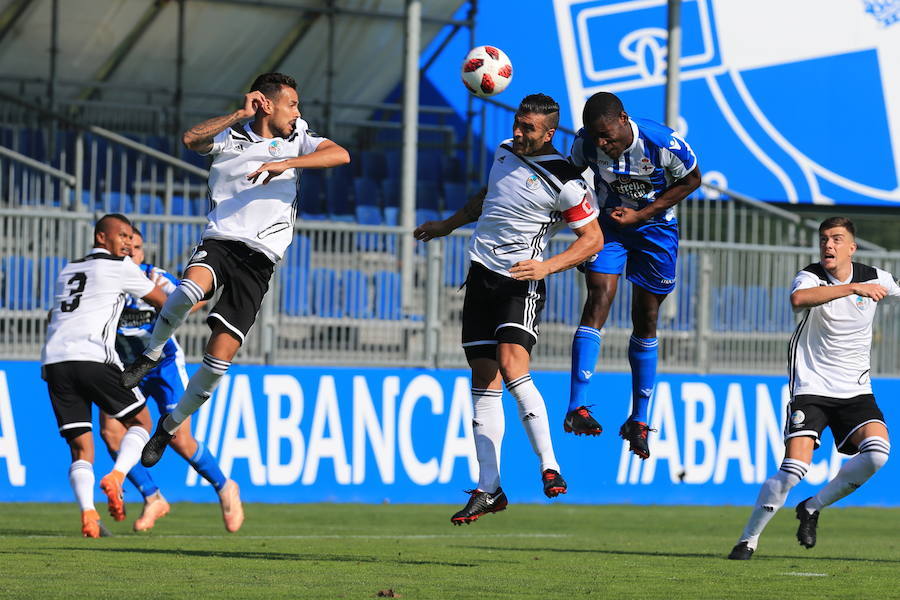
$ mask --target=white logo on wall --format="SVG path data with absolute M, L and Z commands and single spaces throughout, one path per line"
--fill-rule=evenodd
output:
M 21 460 L 9 390 L 5 371 L 0 371 L 0 466 L 5 463 L 9 485 L 20 488 L 26 484 L 26 469 Z M 0 482 L 4 478 L 0 474 Z
M 894 174 L 900 172 L 900 68 L 900 44 L 896 44 L 897 24 L 900 19 L 900 0 L 866 0 L 829 4 L 829 11 L 821 11 L 817 0 L 730 2 L 707 0 L 684 0 L 682 4 L 682 36 L 681 80 L 702 80 L 723 119 L 757 163 L 756 167 L 771 174 L 777 195 L 791 202 L 809 201 L 822 204 L 841 202 L 900 202 L 900 186 Z M 578 128 L 584 100 L 597 91 L 621 92 L 665 85 L 668 38 L 665 29 L 668 0 L 553 0 L 571 112 Z M 866 87 L 858 90 L 862 97 L 883 99 L 885 126 L 877 132 L 884 151 L 879 151 L 879 166 L 853 170 L 832 158 L 815 134 L 822 127 L 796 127 L 811 111 L 800 102 L 777 115 L 768 112 L 778 91 L 748 84 L 744 72 L 765 73 L 767 69 L 833 60 L 842 61 L 836 70 L 867 72 Z M 810 13 L 817 13 L 816 27 L 808 27 Z M 855 73 L 847 73 L 848 79 L 857 82 Z M 791 131 L 777 127 L 790 122 Z M 677 128 L 684 135 L 686 124 Z M 870 71 L 881 77 L 868 77 Z

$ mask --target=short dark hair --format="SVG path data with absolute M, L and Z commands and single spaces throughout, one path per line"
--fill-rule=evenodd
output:
M 620 99 L 615 95 L 609 92 L 597 92 L 590 97 L 586 102 L 583 109 L 583 123 L 586 125 L 593 122 L 599 118 L 610 119 L 618 117 L 624 111 L 624 107 Z
M 120 221 L 133 228 L 133 225 L 127 217 L 119 213 L 111 213 L 103 216 L 96 222 L 94 230 L 94 238 L 101 232 L 105 233 L 109 221 L 116 220 Z
M 820 234 L 829 229 L 837 227 L 843 227 L 849 232 L 851 236 L 855 238 L 855 227 L 853 222 L 849 218 L 840 216 L 830 217 L 824 220 L 820 225 L 818 230 Z
M 547 95 L 538 93 L 529 95 L 523 98 L 517 110 L 517 114 L 540 114 L 548 116 L 548 129 L 557 129 L 559 121 L 559 105 L 553 98 Z
M 281 92 L 281 87 L 285 86 L 296 89 L 297 85 L 293 77 L 280 73 L 272 72 L 260 74 L 254 81 L 249 91 L 259 91 L 268 98 L 273 99 Z

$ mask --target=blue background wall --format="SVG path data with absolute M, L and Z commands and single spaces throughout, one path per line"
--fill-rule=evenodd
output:
M 875 3 L 864 0 L 845 2 L 811 0 L 735 2 L 728 0 L 683 0 L 683 28 L 681 121 L 678 128 L 697 151 L 704 179 L 765 200 L 829 204 L 899 204 L 898 169 L 900 159 L 900 46 L 895 41 L 900 34 L 896 3 Z M 584 100 L 598 90 L 618 93 L 630 114 L 663 121 L 666 50 L 667 0 L 519 0 L 514 10 L 505 2 L 480 2 L 475 43 L 497 45 L 509 55 L 515 69 L 510 87 L 495 99 L 515 107 L 526 94 L 544 92 L 560 102 L 562 125 L 578 128 Z M 459 80 L 459 70 L 469 42 L 464 32 L 457 35 L 427 73 L 432 83 L 463 116 L 467 93 Z M 508 122 L 490 122 L 483 138 L 491 150 L 511 132 L 511 118 Z M 855 152 L 862 160 L 847 160 Z
M 468 372 L 406 369 L 362 369 L 234 366 L 212 400 L 193 418 L 196 435 L 206 440 L 227 472 L 240 484 L 244 500 L 264 502 L 461 502 L 477 473 L 470 433 L 471 407 Z M 534 374 L 548 404 L 557 456 L 571 490 L 562 502 L 593 503 L 751 504 L 762 481 L 777 468 L 781 458 L 786 381 L 785 377 L 662 375 L 651 409 L 653 457 L 644 463 L 635 460 L 615 433 L 629 411 L 629 375 L 619 373 L 596 375 L 596 414 L 607 431 L 598 438 L 577 438 L 561 431 L 568 389 L 568 373 L 551 372 Z M 70 454 L 57 429 L 37 362 L 0 362 L 0 501 L 73 501 L 66 477 Z M 504 394 L 507 423 L 502 465 L 502 484 L 512 502 L 547 502 L 541 493 L 538 464 L 518 419 L 514 400 Z M 211 487 L 200 484 L 182 459 L 170 450 L 152 473 L 170 501 L 215 501 Z M 846 505 L 897 505 L 900 497 L 900 467 L 894 459 L 863 488 L 842 502 Z M 827 433 L 808 477 L 790 497 L 798 501 L 814 492 L 841 464 Z M 889 423 L 900 421 L 900 380 L 875 380 L 875 391 Z M 97 453 L 97 480 L 112 467 L 101 446 Z M 139 501 L 139 494 L 126 483 L 126 499 Z

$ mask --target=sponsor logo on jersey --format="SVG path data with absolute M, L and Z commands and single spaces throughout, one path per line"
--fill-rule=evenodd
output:
M 282 141 L 278 139 L 276 139 L 269 143 L 268 147 L 268 151 L 271 156 L 275 157 L 279 157 L 284 153 L 284 147 Z
M 791 415 L 790 419 L 792 424 L 796 426 L 803 426 L 805 419 L 805 413 L 801 410 L 795 410 Z
M 630 176 L 626 175 L 619 175 L 618 179 L 610 184 L 617 194 L 622 197 L 635 199 L 642 198 L 652 191 L 652 185 L 648 182 L 640 180 L 632 180 Z
M 532 175 L 526 179 L 525 184 L 527 189 L 532 190 L 537 190 L 540 186 L 539 178 L 535 175 Z

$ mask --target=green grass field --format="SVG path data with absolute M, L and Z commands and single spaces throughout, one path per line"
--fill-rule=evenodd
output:
M 129 504 L 129 519 L 119 524 L 103 519 L 116 536 L 102 539 L 81 539 L 78 510 L 71 504 L 0 504 L 0 598 L 102 597 L 107 598 L 373 598 L 384 590 L 406 599 L 517 598 L 753 598 L 900 598 L 900 509 L 831 509 L 822 514 L 818 547 L 808 551 L 796 544 L 794 510 L 786 508 L 773 518 L 753 561 L 726 561 L 749 510 L 744 507 L 708 507 L 517 505 L 465 527 L 451 527 L 448 516 L 459 507 L 435 505 L 246 505 L 247 521 L 239 534 L 227 535 L 221 525 L 217 505 L 178 503 L 150 534 L 133 534 L 129 526 L 141 507 Z

